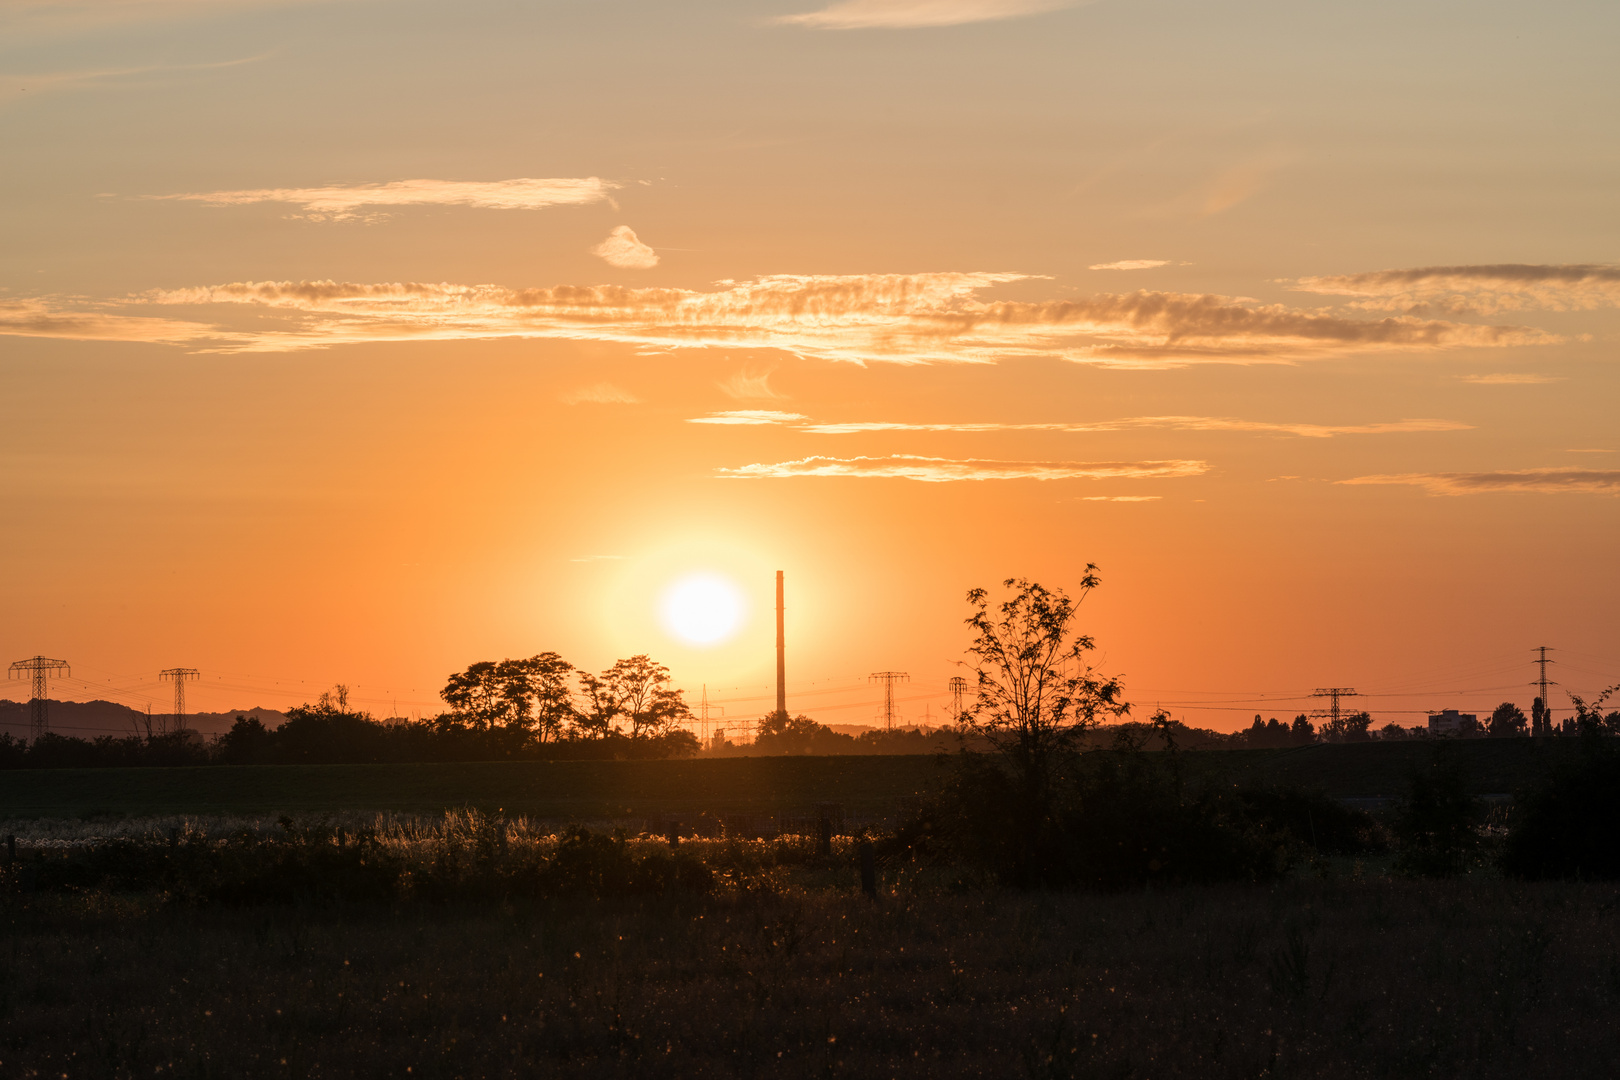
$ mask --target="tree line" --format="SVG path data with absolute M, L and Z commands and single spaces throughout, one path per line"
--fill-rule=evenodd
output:
M 287 710 L 285 721 L 272 729 L 256 717 L 238 716 L 229 731 L 206 743 L 185 732 L 83 739 L 48 733 L 30 742 L 0 733 L 0 768 L 38 768 L 226 764 L 427 762 L 513 759 L 668 758 L 694 755 L 699 748 L 696 736 L 678 725 L 692 717 L 680 691 L 670 688 L 670 670 L 643 654 L 621 659 L 600 674 L 578 669 L 553 651 L 526 658 L 478 662 L 450 676 L 439 694 L 449 708 L 427 719 L 379 718 L 350 705 L 348 688 L 339 684 L 316 700 Z

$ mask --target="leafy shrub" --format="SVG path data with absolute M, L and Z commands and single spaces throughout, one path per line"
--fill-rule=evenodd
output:
M 1520 795 L 1500 860 L 1502 870 L 1512 876 L 1536 880 L 1577 878 L 1603 880 L 1620 879 L 1620 754 L 1601 743 L 1588 742 L 1579 759 L 1555 767 L 1537 784 Z
M 1479 804 L 1469 793 L 1461 766 L 1444 743 L 1435 747 L 1427 764 L 1409 775 L 1405 795 L 1398 801 L 1391 828 L 1397 843 L 1396 869 L 1415 876 L 1440 877 L 1458 874 L 1471 864 L 1479 847 Z

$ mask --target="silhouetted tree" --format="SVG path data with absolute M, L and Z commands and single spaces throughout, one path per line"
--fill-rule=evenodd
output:
M 514 710 L 512 723 L 543 744 L 561 739 L 576 714 L 569 678 L 575 669 L 556 653 L 548 651 L 526 659 L 502 661 L 495 674 L 502 685 L 502 692 Z
M 1315 727 L 1306 714 L 1299 714 L 1292 722 L 1290 729 L 1293 741 L 1297 745 L 1305 745 L 1316 742 L 1317 737 Z
M 1355 742 L 1368 741 L 1370 737 L 1369 730 L 1373 720 L 1367 712 L 1340 715 L 1336 720 L 1330 720 L 1323 725 L 1321 730 L 1324 740 L 1331 742 Z
M 1494 710 L 1487 726 L 1487 735 L 1495 738 L 1524 736 L 1528 734 L 1528 720 L 1517 705 L 1511 702 L 1503 702 Z
M 1003 584 L 1013 594 L 992 611 L 985 589 L 972 589 L 966 598 L 975 611 L 965 622 L 975 632 L 967 651 L 976 658 L 977 694 L 968 722 L 1007 758 L 1032 807 L 1048 801 L 1057 757 L 1074 748 L 1077 735 L 1098 724 L 1103 716 L 1120 716 L 1128 711 L 1118 677 L 1101 677 L 1088 663 L 1085 655 L 1096 647 L 1092 637 L 1075 633 L 1074 623 L 1080 602 L 1101 583 L 1094 564 L 1087 565 L 1078 600 L 1023 579 L 1008 578 Z
M 509 691 L 510 673 L 502 673 L 502 667 L 512 662 L 481 661 L 471 665 L 464 671 L 451 675 L 440 696 L 455 711 L 450 720 L 483 731 L 509 725 L 517 717 L 520 701 Z
M 579 712 L 576 723 L 587 737 L 604 737 L 614 731 L 618 721 L 627 724 L 629 736 L 634 739 L 652 738 L 670 732 L 679 721 L 691 718 L 681 692 L 668 688 L 670 674 L 667 668 L 650 660 L 644 653 L 618 661 L 598 677 L 581 672 L 580 680 L 586 706 Z
M 772 712 L 761 720 L 753 747 L 757 752 L 765 754 L 827 754 L 850 753 L 856 749 L 856 739 L 852 736 L 834 731 L 804 715 L 790 717 L 785 714 Z

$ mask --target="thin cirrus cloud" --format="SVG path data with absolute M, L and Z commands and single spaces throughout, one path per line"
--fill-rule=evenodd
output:
M 1170 264 L 1167 260 L 1145 259 L 1128 259 L 1113 262 L 1089 265 L 1088 269 L 1096 271 L 1109 270 L 1140 270 L 1156 268 Z
M 707 416 L 688 420 L 689 423 L 716 425 L 741 425 L 748 426 L 793 424 L 809 419 L 802 414 L 770 410 L 733 410 L 713 413 Z
M 1472 425 L 1443 419 L 1415 419 L 1355 425 L 1332 425 L 1254 421 L 1228 417 L 1170 416 L 1133 417 L 1082 423 L 1041 422 L 1031 423 L 921 423 L 878 421 L 831 423 L 813 422 L 801 414 L 764 410 L 713 412 L 706 416 L 688 419 L 688 423 L 711 424 L 790 425 L 808 433 L 837 435 L 873 432 L 942 432 L 965 433 L 1012 432 L 1100 433 L 1142 429 L 1161 429 L 1191 431 L 1225 431 L 1277 434 L 1311 438 L 1329 438 L 1341 435 L 1359 435 L 1457 431 L 1472 430 Z
M 1565 264 L 1559 265 L 1499 264 L 1440 266 L 1300 278 L 1291 284 L 1298 291 L 1351 298 L 1350 305 L 1367 310 L 1458 315 L 1490 315 L 1506 311 L 1538 310 L 1567 311 L 1620 307 L 1620 266 L 1609 264 Z
M 769 370 L 761 372 L 750 369 L 745 369 L 716 384 L 723 393 L 736 400 L 745 401 L 782 400 L 788 397 L 771 386 L 769 381 L 773 372 Z
M 220 337 L 219 329 L 208 324 L 168 318 L 117 314 L 93 309 L 76 309 L 42 297 L 18 300 L 0 300 L 0 335 L 92 341 L 112 341 L 159 344 L 184 344 Z
M 816 11 L 779 17 L 775 21 L 781 24 L 828 30 L 888 29 L 908 29 L 951 26 L 1023 17 L 1075 6 L 1081 0 L 840 0 Z
M 564 403 L 572 405 L 583 404 L 639 404 L 641 399 L 628 391 L 610 382 L 601 382 L 576 389 L 562 395 L 561 399 Z
M 716 470 L 721 477 L 744 479 L 818 477 L 903 479 L 931 483 L 992 480 L 1141 479 L 1176 478 L 1202 475 L 1210 468 L 1205 461 L 1181 460 L 1125 462 L 1015 461 L 987 459 L 953 459 L 907 455 L 842 458 L 815 456 L 772 464 L 759 463 Z
M 540 338 L 607 341 L 664 348 L 699 347 L 779 349 L 802 356 L 859 363 L 989 363 L 1025 357 L 1055 357 L 1107 367 L 1164 368 L 1200 363 L 1283 363 L 1349 353 L 1439 350 L 1558 342 L 1560 337 L 1530 327 L 1475 324 L 1407 316 L 1347 317 L 1219 296 L 1145 291 L 1033 302 L 980 299 L 981 290 L 1031 278 L 1017 273 L 935 273 L 903 275 L 772 275 L 746 282 L 722 281 L 712 291 L 596 285 L 520 289 L 444 283 L 243 282 L 147 293 L 131 303 L 188 307 L 246 308 L 285 315 L 283 327 L 222 331 L 221 352 L 281 351 L 387 341 Z
M 1430 494 L 1452 496 L 1489 493 L 1591 494 L 1620 495 L 1620 470 L 1595 470 L 1576 467 L 1543 468 L 1481 472 L 1417 473 L 1370 475 L 1337 481 L 1347 485 L 1404 485 L 1421 487 Z
M 1463 375 L 1459 377 L 1462 382 L 1478 385 L 1538 385 L 1562 381 L 1563 377 L 1531 373 L 1490 373 Z
M 595 177 L 581 178 L 523 178 L 495 181 L 468 181 L 421 179 L 354 185 L 338 185 L 309 188 L 281 188 L 232 190 L 148 197 L 159 200 L 200 202 L 212 206 L 238 206 L 265 203 L 286 203 L 302 208 L 301 218 L 324 221 L 372 220 L 379 215 L 359 213 L 364 207 L 461 206 L 485 209 L 532 210 L 561 205 L 586 205 L 608 200 L 619 184 Z
M 591 249 L 591 253 L 601 258 L 611 266 L 624 269 L 649 269 L 657 266 L 660 260 L 658 255 L 652 248 L 640 241 L 636 234 L 630 227 L 621 225 L 614 228 L 606 239 Z

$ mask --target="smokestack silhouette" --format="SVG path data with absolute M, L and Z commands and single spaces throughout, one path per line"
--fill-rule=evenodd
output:
M 779 570 L 776 575 L 776 713 L 783 717 L 787 716 L 785 690 L 785 633 L 784 610 L 784 573 Z

